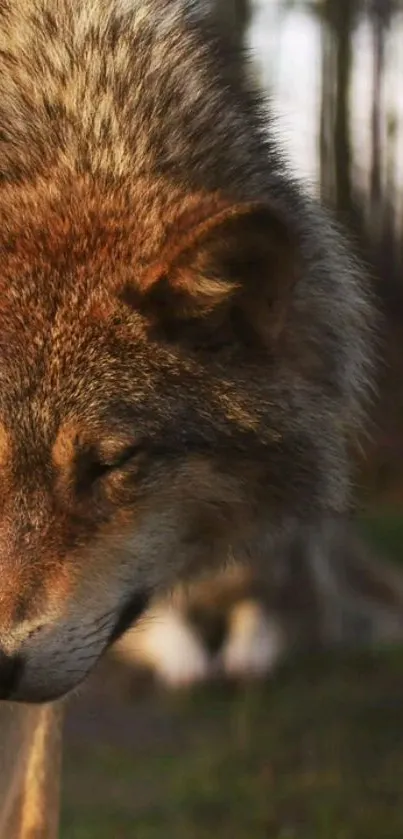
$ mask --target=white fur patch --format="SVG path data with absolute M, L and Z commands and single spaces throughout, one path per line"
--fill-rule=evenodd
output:
M 271 672 L 284 652 L 286 644 L 283 631 L 279 623 L 275 618 L 271 618 L 259 603 L 253 600 L 244 600 L 236 605 L 232 611 L 228 635 L 220 655 L 222 669 L 228 676 L 240 678 L 261 677 Z
M 165 606 L 151 612 L 144 622 L 144 626 L 140 626 L 135 632 L 128 633 L 116 648 L 119 657 L 133 663 L 142 663 L 152 668 L 160 681 L 171 687 L 189 686 L 194 683 L 202 681 L 209 677 L 211 664 L 209 656 L 197 634 L 185 620 L 181 613 L 172 607 Z

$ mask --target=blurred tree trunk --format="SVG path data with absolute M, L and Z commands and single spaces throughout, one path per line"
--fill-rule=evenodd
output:
M 350 98 L 352 63 L 352 39 L 357 9 L 356 0 L 323 0 L 321 7 L 324 28 L 322 70 L 321 134 L 320 143 L 322 188 L 325 199 L 330 200 L 340 213 L 351 222 L 355 220 L 355 210 L 353 192 L 352 161 L 350 126 Z
M 391 0 L 372 0 L 373 71 L 371 125 L 371 156 L 369 224 L 373 244 L 379 249 L 381 255 L 380 272 L 385 277 L 384 292 L 394 308 L 402 294 L 401 283 L 401 267 L 399 257 L 399 232 L 397 228 L 397 207 L 398 203 L 397 188 L 397 122 L 396 117 L 387 105 L 384 94 L 385 87 L 386 41 L 390 27 L 394 7 Z
M 322 35 L 322 56 L 321 77 L 322 89 L 320 119 L 320 181 L 322 195 L 325 201 L 334 203 L 336 190 L 335 181 L 335 160 L 334 156 L 335 148 L 334 138 L 335 108 L 334 84 L 335 76 L 335 62 L 334 39 L 328 27 L 324 25 Z
M 350 127 L 350 98 L 352 59 L 352 41 L 353 27 L 355 15 L 354 0 L 335 0 L 334 5 L 336 48 L 336 102 L 335 125 L 335 153 L 336 175 L 336 207 L 344 214 L 353 217 L 352 161 Z

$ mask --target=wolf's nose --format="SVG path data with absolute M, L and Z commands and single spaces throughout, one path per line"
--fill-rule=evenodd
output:
M 7 699 L 11 697 L 16 688 L 22 668 L 22 661 L 21 657 L 17 655 L 11 656 L 7 655 L 4 651 L 0 649 L 0 699 Z

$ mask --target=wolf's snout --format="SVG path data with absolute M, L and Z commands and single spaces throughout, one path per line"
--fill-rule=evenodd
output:
M 0 699 L 13 699 L 18 690 L 23 674 L 26 659 L 29 654 L 32 643 L 36 641 L 37 636 L 46 635 L 46 622 L 40 620 L 33 622 L 25 622 L 15 624 L 12 628 L 8 627 L 6 631 L 2 630 L 0 634 Z

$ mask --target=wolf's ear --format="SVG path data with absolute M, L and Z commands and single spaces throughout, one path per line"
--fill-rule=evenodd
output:
M 287 225 L 275 210 L 261 204 L 241 204 L 217 207 L 200 218 L 201 211 L 183 216 L 156 263 L 152 264 L 140 279 L 138 289 L 142 302 L 156 322 L 170 332 L 173 338 L 181 336 L 180 330 L 186 329 L 190 337 L 209 343 L 239 340 L 243 342 L 270 345 L 280 335 L 293 287 L 298 277 L 297 245 Z

